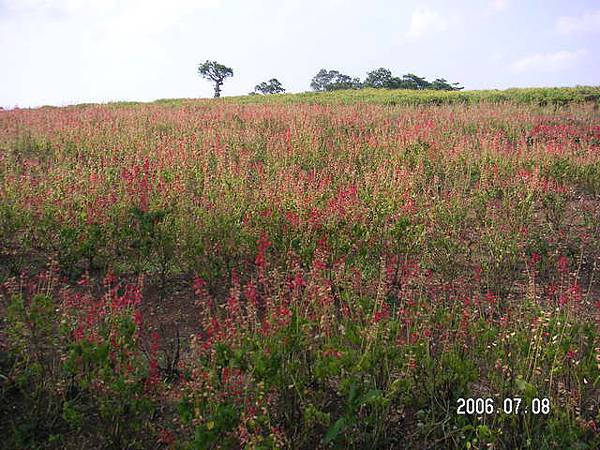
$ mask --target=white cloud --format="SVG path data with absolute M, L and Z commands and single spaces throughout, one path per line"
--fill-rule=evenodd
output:
M 558 19 L 556 27 L 559 32 L 564 34 L 585 33 L 596 33 L 600 32 L 600 10 L 587 12 L 579 16 L 563 16 Z
M 566 51 L 566 50 L 549 53 L 538 53 L 521 58 L 513 62 L 511 66 L 512 71 L 516 73 L 531 72 L 554 72 L 572 68 L 580 62 L 583 57 L 588 53 L 583 48 L 575 51 Z
M 440 32 L 447 30 L 451 21 L 444 17 L 438 12 L 425 7 L 423 8 L 418 8 L 413 11 L 410 21 L 409 28 L 406 34 L 407 37 L 411 39 L 416 39 L 424 36 L 428 34 Z

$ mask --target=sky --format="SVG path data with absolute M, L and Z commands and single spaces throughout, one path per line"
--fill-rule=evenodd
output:
M 262 81 L 276 77 L 290 93 L 310 90 L 311 78 L 323 67 L 364 79 L 368 71 L 384 66 L 399 76 L 411 72 L 432 80 L 440 76 L 470 89 L 547 86 L 600 85 L 600 0 L 454 0 L 450 1 L 378 0 L 0 0 L 0 106 L 5 108 L 132 100 L 147 101 L 162 98 L 195 98 L 212 96 L 214 85 L 198 76 L 197 66 L 207 60 L 215 60 L 232 68 L 235 75 L 224 82 L 222 95 L 245 95 Z

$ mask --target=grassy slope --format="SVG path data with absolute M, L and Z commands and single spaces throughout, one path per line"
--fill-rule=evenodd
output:
M 243 104 L 266 103 L 286 104 L 295 103 L 342 104 L 361 102 L 389 105 L 446 104 L 453 103 L 474 103 L 487 102 L 491 103 L 512 102 L 527 104 L 565 104 L 573 102 L 591 101 L 600 102 L 600 86 L 590 87 L 548 88 L 515 88 L 504 90 L 443 91 L 430 91 L 370 89 L 336 91 L 323 93 L 315 92 L 310 92 L 264 96 L 260 95 L 247 96 L 224 97 L 225 101 Z M 187 101 L 179 99 L 162 99 L 155 102 L 162 104 L 174 104 Z
M 511 102 L 522 104 L 553 105 L 565 105 L 570 103 L 591 102 L 600 103 L 600 86 L 580 86 L 576 87 L 526 88 L 513 88 L 502 90 L 442 91 L 422 90 L 424 91 L 406 90 L 366 89 L 356 90 L 345 90 L 329 92 L 310 92 L 268 95 L 251 95 L 224 97 L 219 100 L 230 103 L 249 104 L 292 104 L 296 103 L 321 104 L 337 104 L 368 103 L 388 105 L 420 105 L 424 104 L 435 105 L 458 103 L 462 104 Z M 174 106 L 202 101 L 214 101 L 214 99 L 175 99 L 160 99 L 150 103 L 154 104 Z M 124 101 L 109 103 L 115 106 L 139 106 L 145 102 Z M 77 107 L 89 107 L 90 103 L 78 104 Z

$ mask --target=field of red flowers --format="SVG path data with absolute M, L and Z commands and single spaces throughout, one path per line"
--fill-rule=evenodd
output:
M 492 103 L 401 106 L 359 102 L 343 104 L 234 102 L 219 100 L 137 105 L 104 105 L 0 111 L 0 432 L 5 448 L 117 448 L 268 449 L 365 448 L 594 449 L 600 446 L 600 121 L 597 102 L 551 105 Z

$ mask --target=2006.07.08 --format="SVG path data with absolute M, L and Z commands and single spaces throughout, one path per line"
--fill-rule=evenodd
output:
M 500 406 L 496 404 L 496 399 L 490 398 L 459 398 L 457 401 L 457 414 L 462 415 L 468 415 L 475 414 L 480 415 L 501 413 L 508 414 L 531 413 L 535 415 L 546 415 L 550 413 L 550 400 L 547 398 L 533 398 L 527 406 L 523 404 L 522 398 L 517 397 L 503 399 Z

